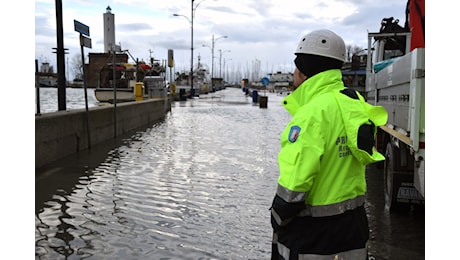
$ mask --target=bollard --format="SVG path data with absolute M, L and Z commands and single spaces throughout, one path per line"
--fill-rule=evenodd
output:
M 173 83 L 171 83 L 171 92 L 172 96 L 175 96 L 176 92 L 176 85 L 173 81 Z
M 136 82 L 135 85 L 135 99 L 136 101 L 140 101 L 143 100 L 143 93 L 142 89 L 143 85 L 143 82 Z
M 195 89 L 194 88 L 190 90 L 190 95 L 191 97 L 195 97 Z
M 186 99 L 185 93 L 185 89 L 183 88 L 182 87 L 179 91 L 179 100 L 181 101 L 185 101 Z
M 262 108 L 267 108 L 268 98 L 268 96 L 261 96 L 263 95 L 259 96 L 259 107 Z
M 257 103 L 258 101 L 258 92 L 257 90 L 253 90 L 252 93 L 252 95 L 253 103 Z

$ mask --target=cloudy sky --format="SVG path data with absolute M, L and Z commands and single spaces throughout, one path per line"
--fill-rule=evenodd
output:
M 379 30 L 382 18 L 393 17 L 400 20 L 399 24 L 404 26 L 406 0 L 327 0 L 317 1 L 283 0 L 196 0 L 193 5 L 195 9 L 194 24 L 194 62 L 200 54 L 202 63 L 211 66 L 211 47 L 202 47 L 212 45 L 212 35 L 216 38 L 214 51 L 215 59 L 214 70 L 217 74 L 221 68 L 246 71 L 254 69 L 254 64 L 260 63 L 261 73 L 280 71 L 293 72 L 293 53 L 301 36 L 313 30 L 323 28 L 331 29 L 342 36 L 346 44 L 366 48 L 367 44 L 367 31 L 374 32 Z M 190 48 L 191 32 L 190 28 L 191 8 L 191 0 L 125 0 L 107 1 L 73 0 L 62 2 L 64 39 L 64 48 L 68 49 L 70 62 L 66 64 L 68 71 L 71 66 L 71 59 L 75 56 L 81 57 L 78 34 L 74 29 L 74 19 L 90 27 L 91 49 L 85 48 L 85 56 L 89 52 L 104 52 L 103 23 L 103 15 L 109 5 L 115 17 L 115 41 L 124 49 L 128 49 L 133 56 L 147 62 L 151 56 L 160 60 L 167 59 L 167 50 L 173 48 L 177 71 L 190 70 Z M 54 0 L 35 0 L 35 57 L 40 63 L 47 61 L 57 70 L 56 57 L 52 48 L 56 47 L 56 12 Z M 178 14 L 184 16 L 172 16 Z M 218 38 L 222 36 L 229 38 Z

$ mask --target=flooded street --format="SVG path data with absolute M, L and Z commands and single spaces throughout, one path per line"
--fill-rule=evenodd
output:
M 35 259 L 270 259 L 272 229 L 269 209 L 276 189 L 278 173 L 277 156 L 280 148 L 279 135 L 291 117 L 279 104 L 284 95 L 267 92 L 268 100 L 267 108 L 261 108 L 239 89 L 227 89 L 189 100 L 173 103 L 171 112 L 161 122 L 73 155 L 36 170 L 35 181 Z M 367 207 L 371 232 L 369 251 L 371 259 L 425 259 L 425 214 L 416 213 L 389 213 L 384 210 L 382 170 L 370 165 L 367 172 L 368 186 Z
M 425 215 L 419 208 L 415 211 L 409 211 L 389 212 L 384 210 L 383 177 L 383 170 L 378 168 L 374 165 L 367 167 L 367 175 L 368 191 L 366 205 L 369 221 L 370 230 L 369 251 L 374 259 L 425 259 Z

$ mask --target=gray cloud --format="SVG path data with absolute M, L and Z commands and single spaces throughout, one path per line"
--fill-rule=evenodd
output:
M 35 16 L 35 35 L 38 35 L 46 37 L 55 37 L 56 33 L 56 29 L 51 26 L 49 20 L 51 18 L 44 16 Z
M 136 31 L 147 30 L 152 29 L 153 27 L 146 23 L 131 23 L 129 24 L 121 24 L 117 25 L 117 31 L 118 31 L 125 32 L 123 31 L 130 32 Z

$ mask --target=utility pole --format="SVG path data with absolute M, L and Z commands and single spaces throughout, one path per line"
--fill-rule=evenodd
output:
M 62 5 L 62 0 L 56 0 L 55 3 L 56 14 L 57 30 L 57 48 L 52 48 L 56 50 L 57 58 L 57 63 L 58 85 L 58 111 L 66 110 L 66 88 L 65 65 L 65 52 L 63 40 L 63 28 Z

